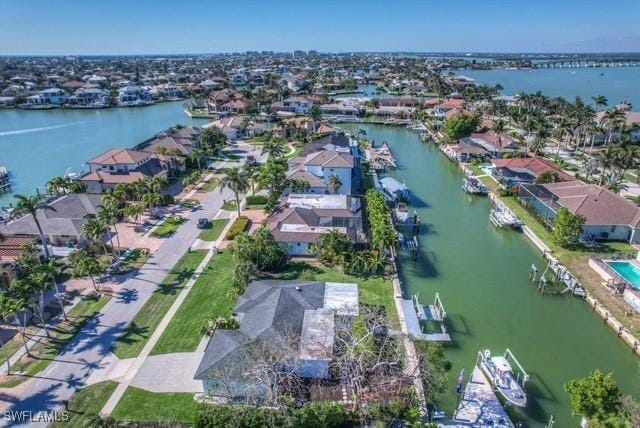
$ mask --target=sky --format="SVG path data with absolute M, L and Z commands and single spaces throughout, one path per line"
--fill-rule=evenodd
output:
M 227 1 L 183 0 L 179 1 L 157 0 L 0 0 L 0 55 L 102 55 L 242 52 L 249 50 L 291 51 L 297 49 L 330 52 L 395 51 L 432 52 L 640 52 L 640 0 L 322 0 L 235 0 Z

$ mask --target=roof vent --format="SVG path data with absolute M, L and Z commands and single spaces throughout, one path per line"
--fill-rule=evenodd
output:
M 302 290 L 302 288 L 298 286 L 295 287 L 296 290 L 301 292 Z

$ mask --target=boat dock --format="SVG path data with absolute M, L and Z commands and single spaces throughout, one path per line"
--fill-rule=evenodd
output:
M 466 176 L 463 180 L 462 189 L 466 192 L 472 194 L 485 196 L 489 194 L 489 189 L 482 183 L 478 177 L 474 176 Z
M 415 340 L 438 342 L 444 343 L 453 341 L 447 331 L 445 323 L 446 312 L 437 292 L 433 305 L 428 305 L 426 311 L 424 305 L 419 303 L 416 294 L 410 299 L 403 299 L 402 301 L 408 333 L 411 338 Z M 425 322 L 435 322 L 439 324 L 440 329 L 440 333 L 424 333 L 421 325 Z
M 493 208 L 490 213 L 489 220 L 497 227 L 502 227 L 507 226 L 515 228 L 520 228 L 523 224 L 513 212 L 498 198 L 492 193 L 489 193 L 489 198 L 493 204 Z
M 11 187 L 11 182 L 10 182 L 8 170 L 4 166 L 0 165 L 0 192 L 2 192 L 9 191 Z
M 492 385 L 480 369 L 476 366 L 473 371 L 470 379 L 460 397 L 460 400 L 452 420 L 438 421 L 439 425 L 449 427 L 506 427 L 513 428 L 515 427 L 502 405 L 494 393 Z

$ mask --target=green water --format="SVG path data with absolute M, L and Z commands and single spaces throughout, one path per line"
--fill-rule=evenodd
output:
M 421 249 L 417 262 L 406 256 L 400 258 L 403 282 L 409 293 L 419 293 L 421 303 L 430 303 L 435 293 L 439 291 L 450 320 L 450 330 L 454 343 L 446 352 L 454 367 L 448 379 L 451 393 L 442 398 L 440 405 L 450 416 L 455 406 L 455 381 L 462 367 L 470 374 L 478 351 L 485 348 L 499 353 L 509 346 L 532 377 L 527 386 L 529 404 L 525 412 L 519 411 L 513 415 L 527 426 L 543 426 L 552 413 L 556 419 L 556 427 L 577 426 L 578 420 L 571 418 L 568 398 L 562 386 L 569 379 L 585 376 L 594 369 L 613 373 L 622 391 L 640 397 L 640 359 L 633 356 L 631 352 L 580 299 L 567 296 L 540 295 L 528 280 L 529 270 L 532 263 L 542 268 L 543 260 L 531 243 L 520 233 L 509 230 L 496 230 L 488 220 L 490 205 L 486 198 L 467 196 L 460 188 L 462 175 L 458 168 L 439 152 L 433 144 L 421 143 L 416 135 L 404 129 L 371 125 L 362 127 L 377 144 L 388 141 L 400 164 L 395 176 L 406 183 L 412 194 L 412 209 L 417 209 L 423 222 L 420 239 Z
M 139 108 L 122 108 L 91 110 L 62 110 L 28 111 L 12 109 L 0 109 L 0 164 L 6 166 L 11 175 L 12 188 L 15 193 L 35 193 L 36 187 L 43 188 L 48 180 L 55 176 L 63 176 L 67 170 L 80 172 L 87 160 L 111 148 L 131 147 L 151 137 L 156 133 L 176 124 L 205 124 L 207 120 L 192 120 L 184 112 L 183 102 L 170 102 Z M 0 194 L 0 207 L 13 202 L 13 194 Z

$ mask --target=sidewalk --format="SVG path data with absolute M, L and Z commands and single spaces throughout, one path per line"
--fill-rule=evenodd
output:
M 124 375 L 121 381 L 101 411 L 101 415 L 106 416 L 112 413 L 127 389 L 132 383 L 142 368 L 146 360 L 186 298 L 202 272 L 216 253 L 214 249 L 211 249 L 199 265 L 162 320 L 151 336 L 138 357 L 134 361 Z M 233 215 L 216 241 L 214 248 L 217 248 L 233 223 L 234 216 Z
M 31 337 L 27 342 L 27 348 L 30 350 L 43 339 L 47 337 L 43 327 L 34 334 Z M 12 368 L 26 353 L 23 344 L 14 354 L 9 357 Z M 54 317 L 50 318 L 46 323 L 48 329 L 50 330 L 54 328 L 63 321 L 63 314 L 61 313 Z M 77 296 L 74 299 L 71 303 L 65 306 L 66 313 L 69 313 L 82 299 L 82 293 Z M 0 370 L 0 375 L 8 375 L 6 360 Z M 12 374 L 18 374 L 20 373 L 14 372 L 12 369 Z M 57 304 L 56 300 L 55 304 Z

